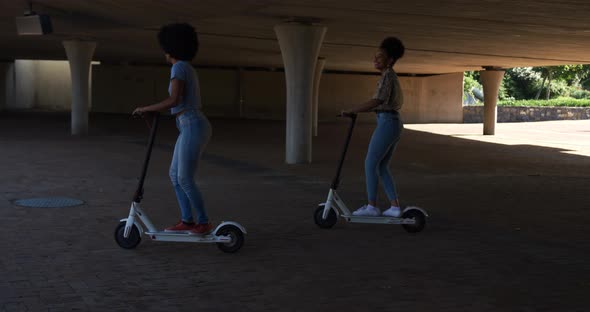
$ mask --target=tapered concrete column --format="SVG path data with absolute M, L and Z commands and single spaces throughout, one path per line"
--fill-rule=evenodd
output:
M 316 64 L 314 78 L 313 98 L 312 105 L 312 130 L 313 136 L 318 136 L 318 119 L 319 97 L 319 88 L 325 62 L 325 58 L 319 57 Z
M 237 73 L 237 89 L 238 93 L 237 96 L 238 116 L 239 118 L 243 118 L 243 111 L 244 113 L 243 104 L 243 86 L 244 72 L 243 68 L 239 67 Z
M 69 62 L 72 82 L 72 96 L 71 119 L 71 131 L 72 135 L 86 135 L 88 132 L 88 111 L 91 104 L 91 63 L 94 52 L 96 46 L 96 42 L 82 41 L 65 41 L 63 42 Z
M 0 112 L 10 106 L 14 105 L 15 95 L 15 67 L 14 62 L 0 62 Z
M 312 119 L 313 81 L 316 68 L 316 63 L 321 45 L 326 32 L 326 27 L 315 25 L 299 23 L 285 23 L 274 27 L 279 43 L 282 54 L 285 70 L 287 92 L 286 141 L 286 160 L 287 164 L 310 163 L 312 155 Z
M 15 103 L 8 103 L 9 107 L 21 110 L 26 110 L 34 108 L 35 104 L 38 81 L 38 67 L 39 61 L 33 60 L 15 60 L 14 87 L 15 99 Z
M 505 71 L 500 69 L 488 69 L 480 72 L 480 79 L 483 86 L 484 92 L 484 124 L 483 135 L 495 135 L 495 128 L 497 120 L 497 103 L 499 90 Z

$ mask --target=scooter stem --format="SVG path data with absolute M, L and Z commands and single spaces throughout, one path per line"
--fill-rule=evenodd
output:
M 340 182 L 340 178 L 341 172 L 343 165 L 347 152 L 352 135 L 355 124 L 356 123 L 357 115 L 356 113 L 351 113 L 342 116 L 351 118 L 351 122 L 349 126 L 348 132 L 341 156 L 337 169 L 336 174 L 332 182 L 331 187 L 335 191 L 338 187 Z
M 145 159 L 143 165 L 142 171 L 138 186 L 133 198 L 133 202 L 140 203 L 143 195 L 143 186 L 147 172 L 151 154 L 157 131 L 159 118 L 159 112 L 155 112 L 153 115 L 153 121 L 151 126 L 149 140 L 146 154 Z

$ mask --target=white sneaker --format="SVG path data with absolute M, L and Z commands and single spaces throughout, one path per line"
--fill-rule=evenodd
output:
M 374 207 L 370 205 L 366 205 L 356 210 L 351 214 L 354 216 L 367 216 L 376 217 L 380 215 L 381 215 L 381 211 L 376 207 Z
M 364 212 L 367 208 L 367 205 L 365 205 L 356 210 L 352 212 L 353 217 L 354 216 L 357 216 Z
M 391 206 L 389 209 L 385 210 L 382 214 L 384 216 L 398 218 L 401 216 L 401 211 L 400 207 Z

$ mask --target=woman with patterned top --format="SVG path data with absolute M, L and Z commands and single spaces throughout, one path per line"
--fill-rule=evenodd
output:
M 398 112 L 403 104 L 403 96 L 397 75 L 393 69 L 394 64 L 404 55 L 404 45 L 398 38 L 388 37 L 383 40 L 374 58 L 374 67 L 382 73 L 377 89 L 372 99 L 343 113 L 344 114 L 367 112 L 375 112 L 377 116 L 377 124 L 370 141 L 365 161 L 366 189 L 369 203 L 353 212 L 354 216 L 380 216 L 399 217 L 401 214 L 399 201 L 396 191 L 395 184 L 389 169 L 389 164 L 404 127 Z M 377 206 L 377 192 L 379 177 L 381 178 L 385 191 L 390 202 L 390 207 L 382 213 Z

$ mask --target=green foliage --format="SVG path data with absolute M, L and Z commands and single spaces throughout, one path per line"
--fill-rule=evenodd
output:
M 554 81 L 549 85 L 548 82 L 546 81 L 541 93 L 539 99 L 546 99 L 546 90 L 548 86 L 549 86 L 550 90 L 550 99 L 561 97 L 565 97 L 569 96 L 570 92 L 570 88 L 566 81 L 560 80 L 556 80 L 558 81 Z M 540 90 L 542 82 L 535 82 L 533 87 L 536 92 Z M 534 95 L 533 97 L 530 99 L 534 99 Z
M 537 67 L 532 69 L 539 73 L 544 77 L 548 77 L 551 76 L 551 78 L 558 81 L 560 80 L 565 81 L 570 85 L 578 85 L 580 81 L 588 77 L 590 73 L 590 65 L 585 65 L 576 64 L 574 65 L 550 66 L 546 67 Z
M 466 100 L 466 94 L 468 94 L 474 97 L 473 89 L 476 88 L 481 90 L 482 88 L 481 84 L 480 84 L 474 76 L 474 72 L 466 72 L 464 76 L 464 82 L 463 87 L 464 91 L 463 96 L 463 100 Z
M 549 89 L 550 100 L 563 97 L 570 97 L 578 99 L 590 99 L 590 92 L 584 89 L 590 90 L 590 65 L 564 65 L 562 66 L 534 67 L 515 68 L 506 70 L 506 72 L 499 91 L 499 100 L 509 103 L 519 100 L 541 99 L 546 99 L 548 87 Z M 467 92 L 474 87 L 482 89 L 478 82 L 479 72 L 466 72 L 464 89 Z
M 590 91 L 581 89 L 576 89 L 578 90 L 574 90 L 570 93 L 570 97 L 577 99 L 590 99 Z
M 509 94 L 508 89 L 506 85 L 506 81 L 507 80 L 503 79 L 500 85 L 498 96 L 499 100 L 514 100 L 514 97 Z
M 507 94 L 511 97 L 518 100 L 523 99 L 530 99 L 534 98 L 538 90 L 538 86 L 542 83 L 542 79 L 541 74 L 529 67 L 519 68 L 508 69 L 505 74 L 503 81 Z
M 586 90 L 590 90 L 590 75 L 581 80 L 578 86 Z
M 546 100 L 515 100 L 501 101 L 497 104 L 500 106 L 511 106 L 534 107 L 543 107 L 541 106 L 550 107 L 590 107 L 590 99 L 577 99 L 566 97 L 561 97 L 556 99 Z

